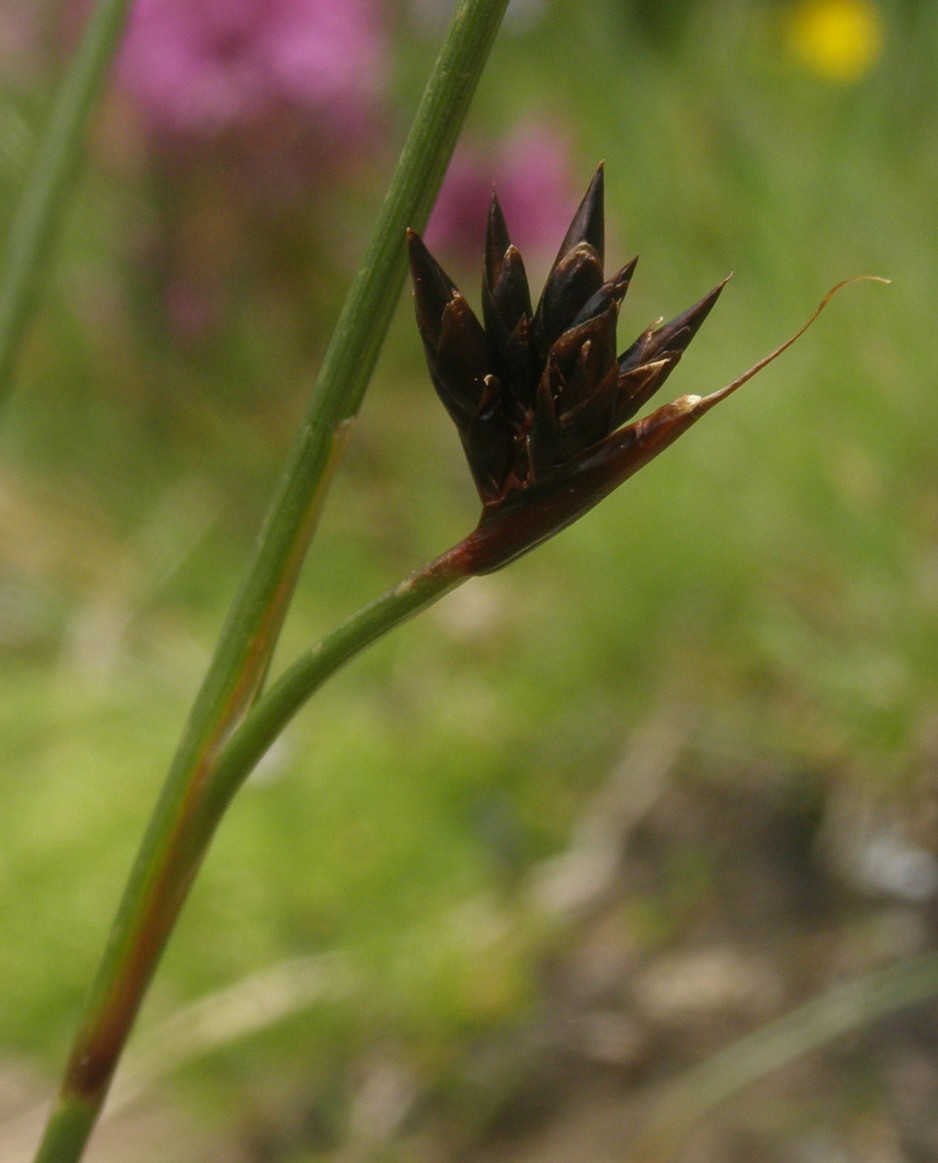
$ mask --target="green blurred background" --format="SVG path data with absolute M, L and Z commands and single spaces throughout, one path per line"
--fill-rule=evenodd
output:
M 537 286 L 598 158 L 606 159 L 608 267 L 642 255 L 619 328 L 623 348 L 651 319 L 683 310 L 732 269 L 735 276 L 666 391 L 706 393 L 731 379 L 800 325 L 829 286 L 853 274 L 891 277 L 845 291 L 792 351 L 582 522 L 502 574 L 473 582 L 342 672 L 299 717 L 231 808 L 161 968 L 140 1026 L 152 1029 L 191 1003 L 278 967 L 234 1012 L 260 1013 L 254 1032 L 192 1038 L 125 1116 L 120 1148 L 102 1135 L 99 1157 L 172 1160 L 469 1159 L 502 1133 L 523 1158 L 525 1127 L 544 1135 L 538 1158 L 625 1158 L 548 1146 L 551 1115 L 520 1097 L 611 1086 L 620 1100 L 842 976 L 929 946 L 938 878 L 938 460 L 933 321 L 938 263 L 938 8 L 927 2 L 556 1 L 512 6 L 464 133 L 477 183 L 541 181 L 515 136 L 527 125 L 554 143 L 550 243 L 532 222 L 527 266 Z M 318 134 L 317 121 L 291 109 L 204 136 L 159 132 L 119 81 L 104 104 L 50 264 L 0 435 L 0 721 L 0 1051 L 10 1120 L 51 1088 L 143 827 L 241 570 L 436 47 L 447 4 L 379 4 L 384 59 L 374 123 L 358 142 Z M 285 629 L 281 661 L 468 530 L 477 505 L 456 437 L 430 386 L 405 295 Z M 872 1135 L 886 1161 L 920 1158 L 889 1095 L 896 1039 L 822 1110 L 792 1081 L 692 1158 L 858 1159 Z M 0 19 L 6 78 L 0 115 L 0 192 L 8 219 L 69 47 L 60 5 L 3 2 Z M 666 955 L 711 948 L 769 955 L 776 1000 L 693 1026 L 644 1012 L 631 984 Z M 633 1021 L 641 1049 L 610 1062 L 543 1037 L 581 983 L 584 954 L 614 963 L 615 997 L 601 1012 Z M 435 250 L 476 303 L 483 220 L 439 226 Z M 591 891 L 588 834 L 611 787 L 615 861 Z M 288 1001 L 308 970 L 325 982 Z M 536 1071 L 546 1058 L 560 1065 L 548 1084 Z

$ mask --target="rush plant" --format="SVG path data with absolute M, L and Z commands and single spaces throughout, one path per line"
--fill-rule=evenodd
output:
M 37 1163 L 73 1163 L 82 1156 L 149 983 L 217 827 L 233 795 L 291 717 L 326 678 L 366 646 L 474 575 L 495 571 L 567 526 L 653 458 L 787 347 L 794 337 L 727 386 L 709 395 L 684 395 L 640 419 L 634 417 L 667 379 L 715 303 L 725 283 L 664 325 L 651 324 L 620 354 L 616 341 L 617 319 L 635 267 L 634 259 L 606 280 L 603 271 L 603 171 L 599 168 L 559 250 L 537 305 L 533 307 L 523 263 L 496 199 L 492 202 L 485 245 L 481 323 L 419 238 L 508 0 L 461 0 L 422 98 L 360 270 L 353 282 L 257 544 L 187 724 L 130 877 L 80 1022 L 57 1099 L 36 1158 Z M 350 617 L 268 684 L 268 667 L 332 476 L 339 463 L 404 279 L 408 245 L 418 324 L 435 388 L 458 428 L 483 507 L 477 526 L 453 547 Z M 40 249 L 65 190 L 62 125 L 71 126 L 75 137 L 104 72 L 126 4 L 102 0 L 87 28 L 98 39 L 79 58 L 88 62 L 41 154 L 59 162 L 38 171 L 23 200 L 35 210 L 27 249 L 0 299 L 0 372 L 21 326 Z

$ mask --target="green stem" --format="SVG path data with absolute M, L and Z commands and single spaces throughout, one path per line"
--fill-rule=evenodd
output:
M 238 788 L 293 716 L 327 678 L 366 647 L 400 624 L 424 610 L 472 576 L 465 571 L 462 559 L 462 542 L 352 615 L 293 663 L 258 701 L 224 746 L 216 762 L 200 806 L 202 827 L 213 829 Z
M 67 71 L 39 146 L 35 163 L 11 221 L 0 277 L 0 407 L 10 392 L 15 355 L 30 312 L 39 270 L 55 226 L 62 217 L 73 174 L 78 166 L 84 142 L 89 115 L 105 83 L 122 32 L 131 0 L 99 0 L 88 17 L 78 48 Z
M 211 839 L 233 795 L 293 714 L 331 674 L 383 635 L 439 599 L 469 578 L 461 566 L 458 545 L 348 618 L 295 663 L 255 706 L 221 751 L 203 795 L 190 812 L 180 817 L 169 841 L 147 853 L 145 880 L 141 881 L 141 899 L 136 902 L 143 923 L 134 931 L 137 939 L 131 950 L 130 971 L 113 985 L 104 1013 L 77 1043 L 67 1078 L 35 1163 L 70 1163 L 79 1159 L 99 1113 L 107 1083 L 139 1001 L 137 990 L 151 970 L 176 920 Z M 84 1080 L 84 1090 L 69 1085 L 69 1080 L 77 1077 Z
M 212 802 L 222 803 L 212 772 L 222 746 L 253 703 L 262 684 L 331 477 L 340 460 L 404 280 L 404 228 L 424 226 L 508 0 L 461 0 L 426 88 L 376 224 L 373 239 L 347 297 L 314 388 L 311 405 L 290 454 L 243 583 L 234 602 L 129 879 L 74 1044 L 60 1094 L 37 1157 L 37 1163 L 76 1163 L 91 1131 L 147 987 L 220 816 L 202 802 L 210 790 Z M 383 632 L 374 610 L 364 622 L 372 628 L 363 643 Z M 442 592 L 462 578 L 444 570 L 437 579 Z M 399 594 L 401 617 L 416 591 Z M 346 652 L 335 665 L 361 648 L 344 639 Z

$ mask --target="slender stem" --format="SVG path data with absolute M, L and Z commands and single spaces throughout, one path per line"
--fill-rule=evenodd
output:
M 468 579 L 462 560 L 462 542 L 352 615 L 293 663 L 258 701 L 224 746 L 215 764 L 200 807 L 203 827 L 212 828 L 243 781 L 293 716 L 327 678 L 362 650 L 392 629 L 421 612 Z
M 73 176 L 80 159 L 90 113 L 106 81 L 132 0 L 98 0 L 87 20 L 79 45 L 62 83 L 37 152 L 36 159 L 11 222 L 0 273 L 0 407 L 9 394 L 17 348 L 30 313 L 39 270 L 54 229 L 62 217 Z
M 257 698 L 331 477 L 340 460 L 404 279 L 404 228 L 425 223 L 508 0 L 461 0 L 425 91 L 379 216 L 362 268 L 353 283 L 315 385 L 311 405 L 293 447 L 240 590 L 234 602 L 133 869 L 76 1038 L 59 1097 L 37 1157 L 37 1163 L 76 1163 L 93 1127 L 139 1006 L 221 813 L 203 809 L 203 796 L 215 785 L 211 774 L 222 745 Z M 416 594 L 409 590 L 399 596 L 402 611 Z M 381 631 L 379 618 L 371 624 L 369 641 Z M 460 579 L 439 576 L 443 590 Z M 342 660 L 356 651 L 346 638 Z M 228 802 L 213 790 L 212 801 Z
M 107 1007 L 87 1038 L 79 1038 L 66 1083 L 74 1073 L 87 1080 L 85 1091 L 65 1087 L 52 1114 L 35 1163 L 71 1163 L 79 1159 L 103 1102 L 101 1087 L 90 1084 L 109 1077 L 137 1006 L 139 982 L 147 979 L 181 909 L 211 839 L 233 795 L 293 714 L 331 674 L 383 635 L 438 600 L 468 578 L 460 563 L 458 545 L 355 613 L 296 661 L 252 710 L 219 755 L 203 795 L 190 812 L 180 817 L 169 842 L 150 853 L 138 907 L 143 919 L 130 952 L 130 970 L 107 997 Z

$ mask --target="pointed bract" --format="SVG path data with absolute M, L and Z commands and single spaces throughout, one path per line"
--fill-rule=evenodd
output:
M 415 296 L 415 303 L 418 326 L 424 342 L 432 346 L 437 343 L 444 310 L 456 291 L 456 287 L 430 253 L 420 237 L 414 230 L 407 230 L 408 253 Z
M 573 321 L 579 317 L 585 306 L 600 290 L 604 283 L 602 264 L 594 249 L 587 242 L 580 242 L 554 267 L 549 275 L 536 310 L 534 320 L 534 342 L 539 357 L 544 358 L 552 345 Z
M 496 277 L 490 282 L 487 278 L 483 283 L 483 305 L 486 327 L 492 318 L 507 332 L 511 334 L 521 319 L 530 319 L 532 313 L 526 273 L 521 255 L 516 247 L 509 245 L 496 269 Z
M 597 255 L 601 266 L 604 261 L 604 167 L 602 162 L 597 168 L 589 186 L 574 216 L 558 251 L 553 266 L 557 266 L 569 251 L 581 243 L 587 243 Z
M 502 209 L 495 192 L 493 191 L 487 223 L 484 272 L 485 270 L 485 282 L 491 287 L 497 282 L 499 269 L 505 254 L 511 244 L 511 241 Z
M 674 355 L 680 356 L 696 334 L 722 292 L 730 276 L 724 280 L 694 305 L 667 322 L 647 329 L 620 357 L 619 364 L 623 372 L 648 361 Z
M 588 299 L 575 318 L 571 321 L 570 326 L 576 326 L 587 319 L 604 312 L 610 304 L 615 303 L 618 307 L 623 302 L 638 260 L 637 256 L 619 270 L 613 278 L 603 283 L 595 293 Z

